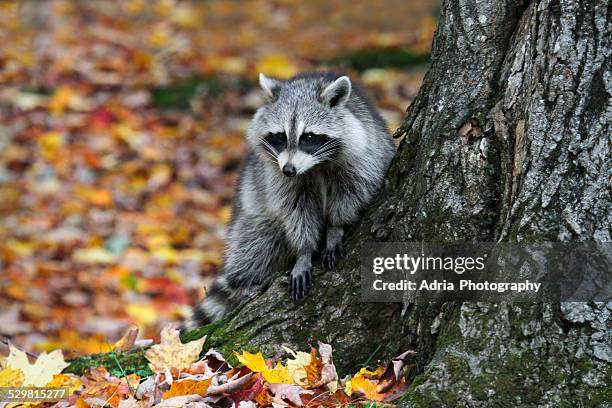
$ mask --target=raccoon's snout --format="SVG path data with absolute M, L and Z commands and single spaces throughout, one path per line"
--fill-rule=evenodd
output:
M 295 166 L 292 164 L 288 163 L 284 165 L 282 169 L 283 174 L 289 177 L 291 177 L 295 176 L 297 172 Z

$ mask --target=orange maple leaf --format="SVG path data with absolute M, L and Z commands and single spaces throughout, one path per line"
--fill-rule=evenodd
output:
M 185 379 L 178 381 L 174 381 L 171 386 L 169 390 L 163 393 L 163 400 L 178 396 L 198 394 L 198 395 L 205 396 L 208 389 L 212 381 L 212 378 L 201 380 L 201 381 L 189 379 Z
M 311 349 L 311 358 L 310 363 L 306 366 L 304 368 L 306 372 L 307 380 L 307 385 L 311 386 L 317 384 L 321 378 L 323 363 L 317 356 L 317 351 L 313 346 Z

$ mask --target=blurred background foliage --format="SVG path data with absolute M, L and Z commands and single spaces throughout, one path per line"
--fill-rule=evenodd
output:
M 153 0 L 103 1 L 1 1 L 0 6 L 0 251 L 0 338 L 32 351 L 62 348 L 68 356 L 105 351 L 133 322 L 141 328 L 143 337 L 155 338 L 161 326 L 184 317 L 192 303 L 205 294 L 203 288 L 213 278 L 221 264 L 225 226 L 229 218 L 234 181 L 245 151 L 243 133 L 253 112 L 263 102 L 255 81 L 259 72 L 282 79 L 306 70 L 332 69 L 349 73 L 372 93 L 392 131 L 401 122 L 403 112 L 417 92 L 427 66 L 438 7 L 437 0 L 415 1 L 284 0 L 208 1 Z

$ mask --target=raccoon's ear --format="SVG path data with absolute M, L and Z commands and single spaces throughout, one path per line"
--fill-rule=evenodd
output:
M 344 104 L 349 99 L 351 92 L 351 83 L 350 79 L 346 76 L 341 76 L 323 90 L 320 97 L 323 102 L 327 104 L 331 107 Z
M 273 100 L 276 96 L 275 94 L 278 88 L 281 84 L 281 81 L 277 80 L 273 78 L 267 77 L 261 72 L 259 75 L 259 83 L 265 95 L 268 100 Z

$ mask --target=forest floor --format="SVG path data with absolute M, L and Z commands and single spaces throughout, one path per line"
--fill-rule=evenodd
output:
M 258 72 L 284 79 L 300 71 L 329 68 L 345 71 L 365 84 L 381 108 L 391 131 L 397 127 L 422 81 L 435 24 L 436 2 L 364 1 L 356 5 L 347 0 L 301 2 L 289 0 L 208 1 L 132 0 L 121 2 L 28 1 L 0 3 L 0 269 L 0 340 L 9 340 L 31 353 L 62 348 L 66 357 L 107 351 L 131 323 L 140 326 L 142 337 L 158 340 L 161 326 L 184 318 L 189 306 L 204 295 L 203 287 L 214 277 L 221 263 L 225 226 L 230 217 L 233 186 L 245 147 L 242 135 L 254 110 L 263 102 L 256 81 Z

